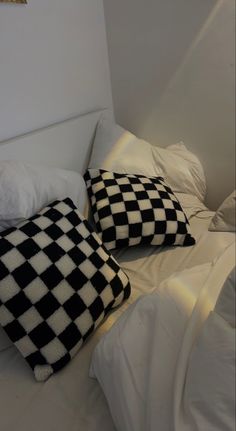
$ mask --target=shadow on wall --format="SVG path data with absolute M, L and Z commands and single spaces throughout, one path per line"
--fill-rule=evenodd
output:
M 116 118 L 119 123 L 138 135 L 157 145 L 166 146 L 181 140 L 204 161 L 208 186 L 208 205 L 213 208 L 217 207 L 225 196 L 232 191 L 234 184 L 234 30 L 235 5 L 234 0 L 209 0 L 202 2 L 179 0 L 173 1 L 149 0 L 148 3 L 140 0 L 120 1 L 119 5 L 113 0 L 104 0 L 107 23 L 108 39 L 114 104 Z
M 140 133 L 145 120 L 156 107 L 168 87 L 169 83 L 184 60 L 188 51 L 198 36 L 201 29 L 218 3 L 218 0 L 209 0 L 202 2 L 179 0 L 175 1 L 171 0 L 148 0 L 148 4 L 142 0 L 119 1 L 111 0 L 104 0 L 108 38 L 109 54 L 111 62 L 111 71 L 116 118 L 124 126 L 129 128 L 136 133 L 138 124 Z

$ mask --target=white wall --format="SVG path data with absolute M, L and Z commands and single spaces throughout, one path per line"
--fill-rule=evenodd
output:
M 182 140 L 196 153 L 203 162 L 207 177 L 208 189 L 207 204 L 214 209 L 235 186 L 234 177 L 234 77 L 235 69 L 234 65 L 235 5 L 234 0 L 131 0 L 104 0 L 108 39 L 114 105 L 116 118 L 118 122 L 135 133 L 158 145 L 164 146 Z
M 0 141 L 90 110 L 108 107 L 112 106 L 108 61 L 103 4 L 102 0 L 29 0 L 27 5 L 12 5 L 0 3 Z

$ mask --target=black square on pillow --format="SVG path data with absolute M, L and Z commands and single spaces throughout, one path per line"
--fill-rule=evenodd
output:
M 28 237 L 32 237 L 39 233 L 41 230 L 36 224 L 31 221 L 22 226 L 21 231 L 25 233 Z
M 28 261 L 26 260 L 25 262 L 15 268 L 11 273 L 12 276 L 20 288 L 24 289 L 28 284 L 32 282 L 37 278 L 38 274 Z M 0 242 L 1 244 L 1 239 Z
M 37 380 L 42 381 L 61 368 L 75 355 L 85 340 L 95 329 L 111 308 L 119 305 L 130 296 L 130 285 L 127 277 L 120 268 L 118 264 L 106 249 L 99 238 L 76 208 L 70 199 L 52 202 L 38 214 L 16 227 L 1 233 L 0 239 L 0 323 L 34 371 Z
M 161 177 L 146 177 L 142 175 L 124 174 L 115 173 L 100 169 L 89 169 L 84 176 L 86 182 L 93 215 L 97 230 L 102 240 L 108 249 L 112 249 L 141 244 L 164 245 L 181 245 L 185 246 L 192 245 L 196 242 L 191 235 L 188 220 L 178 200 L 170 188 Z

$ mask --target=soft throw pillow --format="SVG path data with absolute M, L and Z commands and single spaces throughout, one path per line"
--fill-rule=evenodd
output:
M 98 168 L 120 173 L 125 173 L 140 174 L 148 176 L 162 176 L 170 186 L 174 192 L 185 193 L 196 196 L 203 203 L 206 193 L 206 181 L 202 165 L 198 158 L 191 152 L 186 147 L 182 142 L 165 148 L 154 146 L 142 139 L 138 139 L 135 135 L 120 127 L 107 115 L 103 115 L 98 124 L 93 145 L 93 149 L 89 165 L 90 168 Z
M 120 174 L 98 169 L 89 169 L 85 175 L 85 180 L 87 184 L 93 216 L 98 232 L 107 248 L 110 249 L 141 244 L 163 245 L 193 245 L 195 242 L 190 233 L 188 221 L 176 197 L 161 177 L 147 177 L 142 175 L 124 174 Z
M 101 241 L 75 207 L 69 198 L 63 201 L 55 201 L 39 213 L 16 227 L 3 232 L 0 237 L 0 323 L 33 370 L 37 381 L 46 380 L 51 374 L 59 370 L 75 355 L 85 340 L 94 330 L 112 308 L 118 305 L 131 294 L 129 280 L 113 257 L 106 250 Z
M 83 213 L 87 198 L 86 187 L 82 176 L 76 172 L 30 163 L 26 163 L 19 161 L 0 161 L 0 232 L 10 227 L 15 226 L 21 221 L 32 216 L 48 204 L 54 200 L 70 197 L 74 203 L 78 206 L 79 210 Z
M 214 216 L 211 221 L 209 228 L 210 232 L 211 231 L 236 232 L 236 191 L 234 190 L 223 202 L 217 210 Z

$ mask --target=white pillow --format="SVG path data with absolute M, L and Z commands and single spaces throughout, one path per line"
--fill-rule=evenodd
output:
M 83 214 L 87 196 L 86 187 L 82 176 L 76 172 L 34 164 L 25 163 L 18 161 L 0 161 L 0 231 L 16 225 L 23 219 L 29 218 L 52 201 L 58 199 L 63 199 L 66 197 L 70 197 L 74 203 Z
M 119 173 L 142 174 L 146 176 L 163 176 L 174 192 L 187 193 L 198 197 L 198 199 L 203 203 L 206 193 L 206 183 L 203 169 L 201 164 L 197 157 L 188 150 L 183 143 L 172 145 L 166 148 L 162 148 L 154 146 L 143 140 L 137 138 L 136 136 L 117 125 L 110 119 L 102 116 L 98 124 L 95 137 L 91 159 L 89 165 L 90 168 L 100 168 Z
M 198 158 L 191 152 L 187 149 L 183 142 L 182 142 L 168 146 L 167 148 L 163 148 L 152 146 L 153 156 L 156 164 L 162 172 L 162 174 L 167 180 L 174 192 L 187 193 L 198 197 L 198 198 L 202 203 L 204 201 L 206 193 L 206 182 L 203 168 Z
M 236 191 L 234 190 L 223 202 L 217 210 L 213 218 L 212 219 L 209 229 L 211 231 L 212 231 L 235 232 L 236 222 Z

